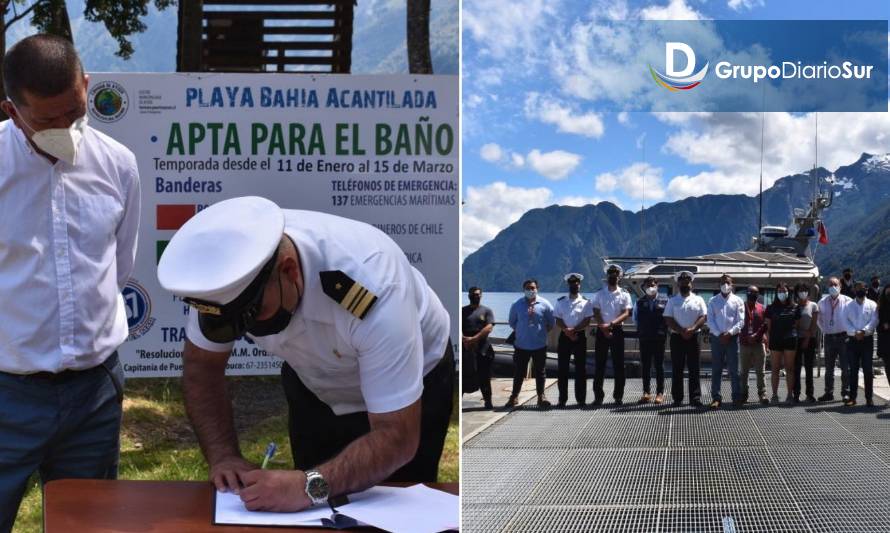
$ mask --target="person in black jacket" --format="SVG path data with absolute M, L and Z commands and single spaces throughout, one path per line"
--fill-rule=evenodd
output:
M 653 277 L 647 277 L 643 284 L 646 295 L 636 301 L 633 311 L 633 320 L 637 327 L 639 338 L 639 346 L 642 364 L 643 394 L 638 403 L 647 403 L 651 400 L 650 375 L 652 365 L 654 361 L 656 378 L 656 394 L 654 402 L 660 405 L 664 400 L 664 357 L 666 337 L 666 327 L 663 316 L 664 311 L 667 300 L 659 296 L 657 282 Z
M 884 286 L 878 301 L 878 324 L 876 330 L 878 335 L 877 350 L 878 355 L 884 362 L 884 368 L 889 384 L 890 382 L 890 350 L 890 282 Z
M 870 285 L 867 289 L 866 297 L 871 300 L 878 304 L 881 292 L 880 281 L 880 276 L 872 276 Z
M 853 277 L 853 271 L 849 268 L 845 268 L 842 273 L 841 284 L 841 294 L 842 294 L 850 298 L 855 298 L 853 287 L 855 283 L 855 279 Z

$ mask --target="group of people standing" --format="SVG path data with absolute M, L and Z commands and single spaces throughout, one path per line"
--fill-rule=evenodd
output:
M 729 376 L 732 404 L 739 406 L 749 402 L 748 377 L 752 370 L 756 373 L 757 399 L 761 404 L 778 403 L 781 371 L 785 370 L 786 403 L 799 403 L 802 391 L 807 402 L 834 401 L 835 365 L 841 370 L 841 397 L 845 406 L 857 405 L 859 372 L 863 371 L 866 405 L 874 405 L 872 361 L 876 334 L 879 354 L 890 369 L 890 283 L 881 288 L 879 277 L 873 277 L 869 286 L 852 278 L 852 270 L 846 269 L 841 278 L 828 278 L 828 294 L 815 301 L 811 297 L 818 289 L 807 284 L 776 283 L 773 302 L 764 306 L 759 286 L 748 286 L 743 298 L 736 294 L 732 275 L 722 274 L 719 292 L 707 302 L 693 290 L 694 273 L 680 270 L 674 277 L 679 293 L 669 296 L 659 292 L 658 281 L 651 277 L 642 282 L 645 295 L 633 302 L 628 291 L 618 285 L 624 272 L 617 264 L 606 267 L 606 284 L 589 299 L 580 292 L 584 276 L 573 272 L 564 277 L 569 293 L 558 298 L 554 305 L 538 295 L 538 282 L 532 278 L 523 282 L 524 295 L 513 303 L 509 311 L 510 339 L 514 347 L 514 387 L 505 407 L 515 407 L 529 361 L 536 381 L 537 403 L 544 408 L 551 405 L 544 392 L 548 333 L 555 327 L 559 329 L 557 382 L 559 407 L 567 405 L 570 367 L 574 367 L 574 400 L 581 406 L 587 404 L 587 337 L 594 334 L 593 407 L 604 402 L 603 386 L 607 362 L 611 359 L 614 376 L 613 402 L 618 406 L 624 402 L 625 370 L 625 322 L 631 317 L 636 326 L 641 362 L 643 393 L 637 403 L 665 403 L 665 345 L 669 345 L 672 364 L 671 396 L 675 406 L 684 400 L 684 370 L 688 376 L 689 404 L 702 407 L 700 375 L 701 338 L 707 334 L 711 351 L 711 409 L 722 406 L 721 383 L 725 369 Z M 486 409 L 491 407 L 490 369 L 494 354 L 488 339 L 495 321 L 493 312 L 481 304 L 481 289 L 472 286 L 463 315 L 463 355 L 475 361 L 476 372 Z M 815 397 L 813 373 L 819 342 L 824 348 L 826 377 L 823 395 Z M 771 396 L 767 393 L 765 371 L 766 354 L 770 354 Z M 650 387 L 654 369 L 655 395 Z

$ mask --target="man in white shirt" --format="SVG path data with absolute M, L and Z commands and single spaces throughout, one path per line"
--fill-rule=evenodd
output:
M 125 146 L 86 126 L 88 81 L 72 43 L 55 36 L 37 35 L 19 41 L 3 58 L 4 85 L 9 99 L 0 105 L 11 119 L 0 124 L 0 303 L 0 512 L 0 532 L 11 529 L 28 477 L 37 470 L 43 483 L 58 478 L 113 478 L 117 475 L 123 375 L 115 350 L 128 337 L 127 314 L 121 292 L 127 282 L 135 260 L 140 204 L 139 180 L 135 157 Z
M 744 321 L 744 302 L 733 291 L 733 278 L 728 274 L 722 274 L 720 281 L 720 294 L 713 296 L 707 304 L 707 322 L 710 333 L 710 341 L 712 360 L 712 369 L 711 390 L 712 400 L 710 407 L 715 410 L 720 407 L 722 399 L 721 394 L 721 380 L 724 367 L 728 370 L 730 376 L 732 400 L 734 404 L 741 405 L 741 394 L 738 367 L 738 336 L 741 331 Z
M 450 317 L 420 272 L 412 267 L 397 244 L 384 233 L 365 223 L 318 212 L 282 209 L 265 198 L 243 197 L 218 202 L 195 215 L 173 236 L 157 267 L 160 284 L 192 306 L 186 325 L 183 384 L 186 408 L 210 468 L 210 477 L 217 489 L 238 492 L 248 510 L 293 511 L 327 502 L 328 498 L 363 490 L 382 481 L 435 481 L 452 407 L 454 359 L 449 337 Z M 290 412 L 290 439 L 296 471 L 264 470 L 242 458 L 226 391 L 225 371 L 235 340 L 243 336 L 283 359 L 282 379 Z
M 689 393 L 691 405 L 701 408 L 699 332 L 707 317 L 707 308 L 703 299 L 692 291 L 693 274 L 688 271 L 679 271 L 675 277 L 680 292 L 669 299 L 664 312 L 665 321 L 671 333 L 670 342 L 672 365 L 672 389 L 673 405 L 680 406 L 683 398 L 683 377 L 684 367 L 688 368 L 689 376 Z
M 607 282 L 593 297 L 592 301 L 594 321 L 596 325 L 594 393 L 594 405 L 601 405 L 605 395 L 603 387 L 607 360 L 610 353 L 614 372 L 614 390 L 613 397 L 616 405 L 622 405 L 625 382 L 624 355 L 624 338 L 623 323 L 630 315 L 632 304 L 628 291 L 617 285 L 623 272 L 620 266 L 612 264 L 606 268 Z
M 841 292 L 841 280 L 835 276 L 828 279 L 828 295 L 821 298 L 818 304 L 818 314 L 817 323 L 823 335 L 823 347 L 825 363 L 825 387 L 824 394 L 817 399 L 821 402 L 833 401 L 835 363 L 839 365 L 841 372 L 841 388 L 842 398 L 845 403 L 849 398 L 849 366 L 847 354 L 847 336 L 843 318 L 845 308 L 852 300 Z
M 570 273 L 564 277 L 569 289 L 569 294 L 557 298 L 554 314 L 556 325 L 560 330 L 557 349 L 558 359 L 558 375 L 559 407 L 565 407 L 568 397 L 568 382 L 570 358 L 574 358 L 575 373 L 574 378 L 574 390 L 576 403 L 580 406 L 584 406 L 586 402 L 586 362 L 587 340 L 586 331 L 592 311 L 589 300 L 580 293 L 583 275 L 576 273 Z
M 843 320 L 848 338 L 848 353 L 850 381 L 849 399 L 845 402 L 845 406 L 855 406 L 857 402 L 859 368 L 863 368 L 866 402 L 868 406 L 874 406 L 873 397 L 873 372 L 872 363 L 874 347 L 873 335 L 878 321 L 877 304 L 872 300 L 867 298 L 867 291 L 864 282 L 856 281 L 853 288 L 855 297 L 844 309 Z

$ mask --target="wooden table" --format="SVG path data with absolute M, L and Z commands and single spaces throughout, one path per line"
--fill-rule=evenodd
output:
M 214 487 L 208 482 L 186 481 L 148 481 L 67 479 L 48 482 L 44 490 L 44 525 L 46 533 L 79 533 L 124 532 L 154 533 L 159 532 L 183 533 L 220 532 L 232 533 L 255 532 L 320 532 L 331 533 L 331 529 L 222 526 L 212 525 Z M 428 486 L 458 495 L 458 483 L 435 483 Z M 396 486 L 410 486 L 410 483 L 392 483 Z M 368 529 L 353 529 L 349 531 L 360 531 Z

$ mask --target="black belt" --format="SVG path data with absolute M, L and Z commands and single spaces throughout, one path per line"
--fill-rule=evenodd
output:
M 64 383 L 76 378 L 86 373 L 100 369 L 106 364 L 108 369 L 116 363 L 118 356 L 116 351 L 107 358 L 105 362 L 93 367 L 82 369 L 68 369 L 55 373 L 47 371 L 42 371 L 29 374 L 15 374 L 3 372 L 5 374 L 36 381 L 42 381 L 56 383 Z
M 842 336 L 846 336 L 846 332 L 839 332 L 837 333 L 827 334 L 823 335 L 827 338 L 832 337 Z

